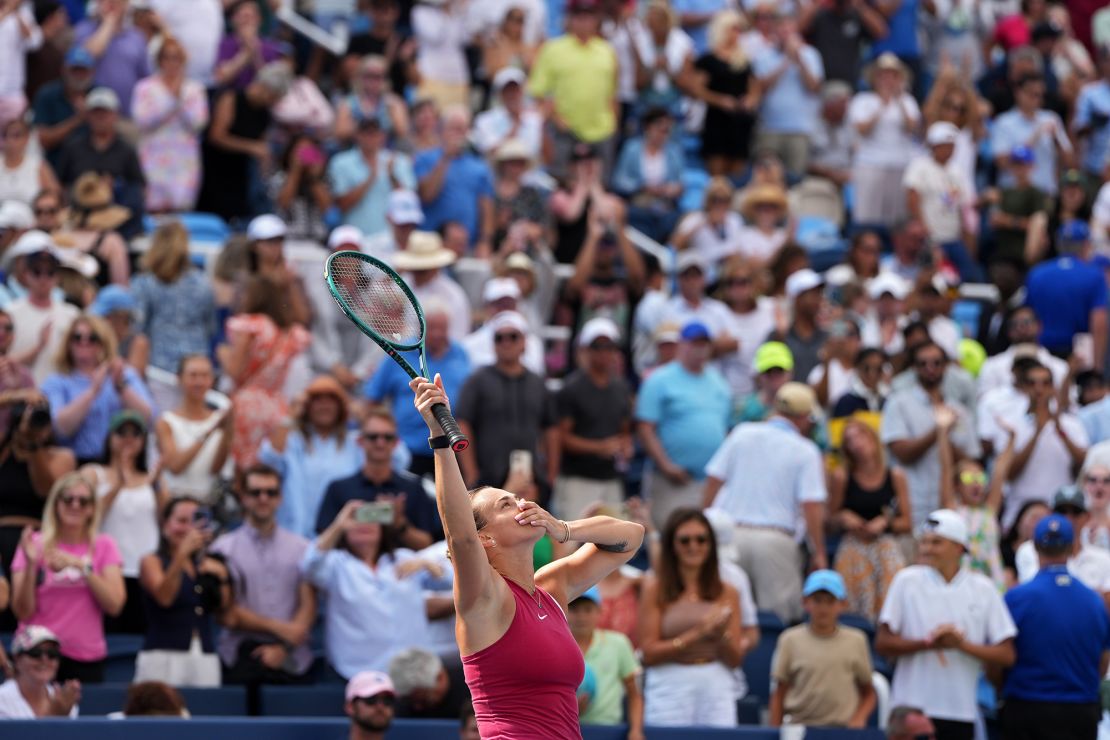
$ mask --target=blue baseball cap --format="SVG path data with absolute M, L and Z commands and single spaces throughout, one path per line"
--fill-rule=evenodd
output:
M 1020 145 L 1013 148 L 1010 153 L 1010 161 L 1017 164 L 1033 164 L 1035 160 L 1035 155 L 1032 149 L 1024 145 Z
M 128 289 L 115 284 L 104 287 L 98 294 L 95 300 L 89 309 L 90 313 L 101 318 L 118 311 L 124 311 L 133 312 L 137 307 L 137 302 Z
M 846 587 L 842 576 L 836 571 L 824 569 L 812 572 L 807 578 L 804 584 L 803 595 L 807 597 L 822 591 L 827 592 L 839 600 L 846 599 Z
M 1072 220 L 1063 224 L 1058 231 L 1057 236 L 1058 240 L 1065 242 L 1084 242 L 1090 239 L 1090 230 L 1088 225 L 1085 221 L 1077 220 Z
M 584 592 L 573 601 L 577 601 L 581 599 L 585 599 L 591 601 L 595 604 L 600 606 L 602 600 L 599 588 L 595 585 Z
M 1051 514 L 1040 520 L 1034 531 L 1034 543 L 1037 548 L 1046 548 L 1065 547 L 1071 545 L 1074 541 L 1074 530 L 1072 525 L 1066 517 L 1060 514 Z
M 710 340 L 712 335 L 708 327 L 704 323 L 694 320 L 686 323 L 681 329 L 680 336 L 681 340 L 689 341 Z
M 95 68 L 95 60 L 91 53 L 82 46 L 75 46 L 67 52 L 65 59 L 65 66 L 70 67 L 78 67 L 91 69 Z

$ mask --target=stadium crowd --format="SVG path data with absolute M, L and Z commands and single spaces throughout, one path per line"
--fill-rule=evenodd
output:
M 601 512 L 641 522 L 651 534 L 642 554 L 570 605 L 566 618 L 588 666 L 578 697 L 583 724 L 627 724 L 630 740 L 652 725 L 733 727 L 750 685 L 772 682 L 758 708 L 769 725 L 864 727 L 881 703 L 892 737 L 1095 738 L 1103 715 L 1100 687 L 1110 660 L 1110 316 L 1110 8 L 1084 0 L 361 0 L 346 15 L 317 14 L 318 27 L 346 22 L 343 54 L 294 33 L 274 0 L 0 0 L 0 631 L 13 636 L 1 654 L 0 717 L 78 716 L 82 686 L 103 682 L 110 638 L 141 634 L 129 704 L 181 715 L 179 688 L 246 684 L 254 714 L 260 684 L 347 683 L 346 708 L 360 737 L 380 737 L 395 716 L 457 718 L 477 738 L 455 637 L 450 561 L 431 486 L 432 454 L 404 372 L 337 310 L 320 275 L 324 258 L 340 249 L 364 250 L 403 273 L 424 308 L 429 372 L 441 374 L 471 448 L 459 457 L 467 484 L 501 486 L 572 520 Z M 769 623 L 783 630 L 760 677 L 750 661 Z M 536 545 L 537 566 L 569 553 L 547 538 Z

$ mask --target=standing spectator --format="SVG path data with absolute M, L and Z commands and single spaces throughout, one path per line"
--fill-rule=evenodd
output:
M 980 451 L 969 410 L 953 398 L 943 385 L 948 360 L 943 349 L 934 342 L 929 341 L 912 349 L 910 355 L 913 372 L 913 384 L 890 395 L 884 408 L 880 432 L 881 439 L 905 472 L 909 489 L 913 526 L 915 531 L 925 522 L 932 507 L 939 505 L 941 466 L 937 438 L 942 431 L 936 420 L 938 407 L 948 407 L 958 415 L 949 432 L 957 456 L 977 457 Z
M 978 711 L 975 689 L 984 665 L 1005 668 L 1013 665 L 1015 657 L 1013 640 L 1017 630 L 997 589 L 988 578 L 960 566 L 969 540 L 963 518 L 951 510 L 938 510 L 927 515 L 919 546 L 923 564 L 908 566 L 896 575 L 881 614 L 875 648 L 884 656 L 898 659 L 892 682 L 891 697 L 892 704 L 917 703 L 937 726 L 937 740 L 972 740 Z
M 702 506 L 726 511 L 738 529 L 735 547 L 736 563 L 750 576 L 757 603 L 789 622 L 801 616 L 803 552 L 799 547 L 801 525 L 808 540 L 811 564 L 818 570 L 828 566 L 824 539 L 826 490 L 820 451 L 808 437 L 814 426 L 814 415 L 820 410 L 812 390 L 800 383 L 787 383 L 775 394 L 774 416 L 764 422 L 737 425 L 707 464 Z
M 95 84 L 110 89 L 117 95 L 123 111 L 130 111 L 132 92 L 137 82 L 151 73 L 146 38 L 136 27 L 127 22 L 128 0 L 97 0 L 95 16 L 87 18 L 76 25 L 74 31 L 73 45 L 85 49 L 96 60 Z
M 662 108 L 649 108 L 641 118 L 642 136 L 629 139 L 622 147 L 612 179 L 613 191 L 629 201 L 628 223 L 656 241 L 663 242 L 670 236 L 678 220 L 677 203 L 683 190 L 682 177 L 684 158 L 681 148 L 671 137 L 674 124 L 669 112 Z
M 848 612 L 862 615 L 873 621 L 878 617 L 894 576 L 906 564 L 897 537 L 911 532 L 912 512 L 905 473 L 898 468 L 888 465 L 880 439 L 873 428 L 858 420 L 849 420 L 844 427 L 841 446 L 845 462 L 843 468 L 835 469 L 830 476 L 828 517 L 842 532 L 834 567 L 848 585 L 845 598 Z
M 220 664 L 215 652 L 213 617 L 223 617 L 231 604 L 231 582 L 226 564 L 204 551 L 211 538 L 210 519 L 207 511 L 199 509 L 196 501 L 188 498 L 175 498 L 166 503 L 160 516 L 161 534 L 156 551 L 143 557 L 140 576 L 147 627 L 142 647 L 136 658 L 135 681 L 162 680 L 174 686 L 216 687 L 221 683 Z
M 277 470 L 257 464 L 245 472 L 240 500 L 246 519 L 241 527 L 217 538 L 210 551 L 223 557 L 231 577 L 234 604 L 226 621 L 234 627 L 220 632 L 218 649 L 224 669 L 223 680 L 230 684 L 287 684 L 304 682 L 313 659 L 308 644 L 309 633 L 317 615 L 315 591 L 300 573 L 299 565 L 308 547 L 308 540 L 278 525 L 276 514 L 282 504 L 283 481 Z
M 371 237 L 388 229 L 386 217 L 391 192 L 402 188 L 411 190 L 416 185 L 410 161 L 406 155 L 395 153 L 385 147 L 385 136 L 378 117 L 366 117 L 359 121 L 355 147 L 335 156 L 328 165 L 327 176 L 335 198 L 335 204 L 342 214 L 344 223 L 354 226 L 367 236 Z
M 807 577 L 803 591 L 803 602 L 809 622 L 786 630 L 778 639 L 771 676 L 777 683 L 770 705 L 770 726 L 791 725 L 863 728 L 875 707 L 876 697 L 872 684 L 870 649 L 866 635 L 858 629 L 840 625 L 837 620 L 845 608 L 847 593 L 843 578 L 836 571 L 816 570 Z
M 1076 538 L 1067 563 L 1069 572 L 1085 585 L 1103 596 L 1104 602 L 1110 603 L 1110 556 L 1105 549 L 1085 540 L 1083 533 L 1092 518 L 1084 491 L 1073 485 L 1068 485 L 1057 491 L 1052 498 L 1052 513 L 1064 515 L 1071 524 L 1074 531 L 1080 533 Z M 1016 548 L 1014 560 L 1018 583 L 1027 583 L 1035 577 L 1038 569 L 1034 537 L 1030 537 Z
M 1042 519 L 1035 528 L 1034 541 L 1041 569 L 1031 582 L 1014 588 L 1006 594 L 1005 601 L 1017 628 L 1015 644 L 1016 661 L 1004 680 L 1002 722 L 1007 737 L 1017 740 L 1052 736 L 1095 737 L 1102 714 L 1099 689 L 1101 680 L 1110 665 L 1110 628 L 1105 605 L 1100 596 L 1069 574 L 1066 563 L 1072 550 L 1076 534 L 1067 518 L 1054 514 Z
M 632 36 L 635 45 L 637 94 L 634 113 L 643 116 L 644 112 L 653 108 L 660 108 L 676 118 L 681 116 L 683 111 L 683 92 L 688 89 L 695 49 L 692 40 L 678 25 L 678 16 L 667 0 L 650 0 L 644 5 L 642 23 L 643 32 Z
M 572 632 L 587 664 L 593 672 L 597 682 L 597 687 L 587 709 L 581 716 L 581 724 L 612 725 L 620 724 L 622 719 L 622 704 L 627 707 L 628 737 L 633 740 L 643 737 L 644 700 L 637 681 L 641 669 L 630 641 L 621 633 L 598 628 L 601 611 L 601 594 L 596 585 L 568 604 L 568 619 Z
M 858 136 L 852 166 L 853 203 L 851 216 L 855 222 L 870 225 L 891 226 L 902 220 L 906 211 L 902 188 L 903 175 L 912 155 L 914 142 L 920 126 L 921 115 L 915 100 L 908 90 L 907 72 L 904 66 L 893 53 L 884 53 L 870 67 L 868 76 L 873 91 L 859 92 L 852 98 L 847 115 Z
M 1031 181 L 1036 156 L 1032 150 L 1022 144 L 1010 151 L 1009 162 L 1009 173 L 1013 180 L 1012 185 L 999 191 L 990 218 L 990 225 L 994 228 L 996 245 L 990 256 L 991 262 L 1007 262 L 1024 273 L 1026 266 L 1038 262 L 1049 244 L 1047 229 L 1049 214 L 1053 209 L 1053 201 Z
M 22 626 L 41 625 L 58 634 L 62 656 L 56 680 L 77 679 L 83 683 L 102 682 L 107 648 L 103 628 L 103 615 L 115 616 L 121 611 L 126 595 L 120 568 L 121 560 L 116 544 L 109 535 L 98 533 L 99 510 L 92 484 L 82 475 L 72 472 L 55 482 L 45 503 L 41 533 L 25 528 L 12 567 L 12 610 Z
M 635 414 L 640 439 L 653 465 L 647 487 L 653 522 L 661 529 L 672 511 L 679 508 L 701 506 L 707 464 L 726 436 L 730 393 L 727 383 L 717 370 L 710 366 L 710 332 L 700 321 L 690 321 L 681 328 L 678 358 L 654 371 L 640 389 Z
M 882 10 L 870 3 L 847 0 L 837 0 L 829 4 L 801 3 L 798 22 L 800 28 L 820 54 L 826 71 L 826 80 L 839 81 L 855 87 L 859 77 L 862 51 L 868 42 L 885 38 L 889 30 Z
M 65 62 L 60 78 L 47 83 L 35 94 L 32 106 L 34 124 L 40 143 L 49 162 L 56 168 L 61 145 L 72 133 L 79 130 L 87 130 L 87 122 L 85 98 L 92 84 L 95 61 L 87 51 L 80 47 L 72 47 L 66 55 Z
M 806 179 L 802 182 L 800 194 L 805 198 L 812 198 L 816 207 L 827 208 L 826 215 L 836 223 L 841 223 L 845 215 L 843 187 L 851 182 L 854 144 L 856 138 L 847 117 L 848 108 L 853 95 L 852 87 L 846 83 L 834 80 L 823 84 L 821 95 L 821 114 L 811 138 L 811 149 Z M 803 200 L 803 207 L 808 209 L 809 205 Z
M 2 156 L 0 156 L 0 202 L 18 202 L 22 204 L 31 205 L 36 195 L 43 190 L 56 190 L 60 188 L 51 166 L 44 160 L 37 148 L 30 146 L 31 127 L 29 121 L 24 117 L 17 117 L 0 124 L 0 138 L 2 138 Z
M 557 516 L 575 518 L 590 504 L 599 503 L 617 509 L 624 502 L 624 488 L 621 474 L 634 452 L 631 430 L 632 392 L 620 374 L 616 362 L 620 345 L 620 330 L 609 318 L 597 317 L 587 322 L 579 334 L 577 343 L 584 362 L 568 379 L 556 397 L 559 420 L 560 446 L 563 456 L 559 474 L 555 481 L 550 509 Z
M 219 43 L 213 76 L 213 81 L 218 88 L 229 88 L 235 91 L 246 90 L 259 72 L 266 66 L 282 57 L 281 48 L 277 42 L 268 38 L 261 38 L 262 17 L 257 0 L 233 0 L 225 4 L 228 23 L 231 30 Z
M 352 404 L 345 389 L 331 376 L 320 376 L 310 383 L 299 399 L 299 409 L 289 426 L 278 427 L 262 442 L 259 452 L 259 460 L 272 467 L 281 476 L 282 500 L 277 510 L 276 520 L 282 527 L 302 537 L 311 537 L 315 531 L 314 526 L 316 515 L 328 485 L 333 481 L 353 475 L 363 464 L 363 453 L 353 430 L 349 428 Z
M 497 74 L 506 69 L 518 69 L 526 75 L 533 65 L 539 46 L 546 32 L 545 25 L 547 10 L 546 3 L 535 0 L 528 2 L 520 0 L 502 0 L 502 2 L 491 2 L 487 19 L 494 28 L 490 29 L 487 39 L 482 46 L 482 61 L 487 77 L 496 80 Z M 497 88 L 496 81 L 492 87 Z
M 1110 49 L 1103 47 L 1099 52 L 1098 67 L 1101 77 L 1084 87 L 1079 94 L 1072 123 L 1073 134 L 1077 141 L 1085 139 L 1086 147 L 1080 164 L 1089 181 L 1101 182 L 1107 158 L 1110 154 Z
M 753 362 L 755 388 L 752 393 L 735 400 L 734 418 L 729 422 L 764 421 L 771 415 L 776 394 L 783 385 L 793 379 L 793 358 L 789 347 L 780 342 L 771 341 L 762 343 L 757 349 Z
M 713 354 L 725 354 L 736 349 L 736 340 L 728 335 L 727 327 L 731 322 L 731 311 L 720 301 L 706 295 L 707 279 L 706 281 L 707 265 L 698 253 L 686 251 L 678 255 L 675 266 L 678 290 L 669 299 L 659 319 L 682 326 L 691 321 L 697 321 L 705 326 L 711 338 L 711 349 Z
M 739 346 L 734 352 L 726 353 L 718 359 L 718 367 L 729 383 L 734 401 L 752 392 L 754 385 L 753 379 L 756 374 L 754 366 L 755 357 L 762 341 L 774 328 L 775 318 L 775 306 L 772 300 L 763 296 L 757 281 L 757 271 L 754 265 L 740 258 L 732 258 L 726 262 L 719 283 L 722 301 L 729 307 L 731 315 L 725 331 L 737 340 Z
M 138 82 L 135 88 L 132 115 L 140 131 L 139 156 L 147 182 L 146 208 L 152 213 L 192 210 L 200 187 L 200 154 L 199 135 L 208 124 L 208 99 L 202 83 L 186 76 L 186 54 L 184 46 L 171 36 L 162 42 L 156 55 L 157 73 Z
M 492 77 L 492 91 L 500 104 L 478 114 L 474 119 L 472 136 L 474 144 L 478 151 L 487 156 L 494 155 L 511 140 L 522 142 L 531 161 L 538 161 L 542 153 L 544 116 L 525 95 L 525 87 L 528 80 L 526 72 L 514 66 L 504 68 Z
M 43 34 L 35 19 L 31 6 L 20 1 L 10 0 L 0 8 L 0 47 L 3 51 L 0 57 L 0 69 L 5 70 L 0 77 L 0 125 L 21 115 L 27 107 L 27 100 L 24 91 L 26 80 L 26 69 L 27 55 L 39 49 L 43 43 Z
M 81 682 L 73 678 L 62 682 L 56 681 L 60 658 L 60 640 L 49 628 L 33 625 L 20 631 L 13 637 L 11 649 L 12 672 L 0 687 L 0 719 L 24 720 L 48 717 L 63 717 L 76 718 L 81 694 Z
M 821 352 L 830 336 L 820 325 L 818 321 L 824 299 L 825 279 L 809 268 L 804 268 L 793 273 L 787 278 L 785 286 L 785 298 L 793 304 L 793 318 L 785 330 L 777 330 L 768 336 L 768 340 L 782 342 L 789 348 L 793 359 L 795 379 L 808 379 L 811 372 L 821 364 Z
M 995 119 L 991 128 L 991 147 L 1000 171 L 999 186 L 1012 187 L 1016 180 L 1013 168 L 1021 163 L 1012 162 L 1011 152 L 1015 147 L 1024 146 L 1033 151 L 1032 184 L 1045 194 L 1052 196 L 1057 194 L 1061 159 L 1070 158 L 1072 147 L 1063 122 L 1058 114 L 1045 107 L 1045 80 L 1039 76 L 1029 76 L 1018 80 L 1015 92 L 1016 106 Z
M 386 142 L 400 143 L 408 137 L 408 112 L 403 100 L 389 91 L 387 78 L 388 64 L 384 56 L 368 55 L 361 60 L 351 94 L 340 100 L 337 107 L 335 127 L 335 137 L 343 144 L 353 143 L 362 122 L 368 119 L 375 119 L 384 133 Z
M 809 139 L 819 115 L 820 101 L 819 92 L 824 79 L 824 71 L 820 54 L 805 42 L 797 30 L 796 19 L 785 10 L 780 10 L 770 45 L 753 58 L 753 71 L 763 91 L 759 115 L 760 128 L 757 134 L 756 145 L 759 150 L 774 152 L 782 161 L 786 172 L 794 176 L 801 176 L 806 172 L 809 158 Z
M 149 4 L 166 29 L 171 29 L 173 37 L 180 41 L 186 53 L 187 59 L 186 73 L 189 78 L 206 85 L 212 81 L 221 39 L 225 26 L 222 0 L 198 0 L 184 5 L 174 0 L 149 0 Z
M 468 105 L 470 71 L 464 48 L 468 42 L 466 37 L 468 4 L 457 0 L 445 0 L 441 2 L 421 3 L 411 11 L 412 27 L 416 48 L 416 70 L 419 83 L 417 92 L 419 97 L 433 99 L 440 107 Z
M 984 103 L 971 86 L 971 81 L 950 65 L 941 72 L 927 98 L 921 106 L 926 128 L 939 121 L 951 123 L 959 129 L 959 133 L 950 165 L 960 177 L 965 192 L 972 194 L 977 193 L 976 174 L 979 147 L 987 136 L 983 109 Z
M 614 139 L 619 122 L 618 77 L 618 63 L 614 48 L 599 33 L 600 19 L 596 0 L 572 0 L 567 7 L 569 17 L 567 34 L 548 41 L 541 47 L 530 76 L 529 91 L 532 96 L 543 101 L 550 149 L 546 156 L 548 167 L 563 175 L 571 158 L 570 153 L 577 141 L 598 146 L 603 164 L 602 171 L 607 172 L 612 166 Z
M 543 379 L 523 365 L 527 327 L 522 317 L 514 312 L 504 312 L 494 317 L 488 324 L 496 358 L 494 364 L 476 368 L 464 385 L 455 410 L 460 426 L 469 437 L 482 440 L 475 448 L 474 442 L 460 460 L 468 485 L 503 485 L 510 473 L 510 457 L 515 450 L 527 452 L 532 460 L 531 482 L 548 486 L 555 480 L 559 467 L 559 435 L 554 401 L 544 386 Z M 546 466 L 539 465 L 541 446 L 546 455 Z
M 484 160 L 469 151 L 467 143 L 470 122 L 469 109 L 458 106 L 445 110 L 443 120 L 443 146 L 417 155 L 413 166 L 415 175 L 419 182 L 418 192 L 424 208 L 425 218 L 422 228 L 427 231 L 439 230 L 449 223 L 457 222 L 466 229 L 469 245 L 478 257 L 491 254 L 494 223 L 493 212 L 493 178 L 491 170 Z
M 337 80 L 348 81 L 358 76 L 354 70 L 366 55 L 379 55 L 384 57 L 388 64 L 388 81 L 394 95 L 403 96 L 410 83 L 420 79 L 415 66 L 417 44 L 409 31 L 400 25 L 402 10 L 400 0 L 372 0 L 367 3 L 370 26 L 365 32 L 353 33 L 340 69 L 337 74 Z

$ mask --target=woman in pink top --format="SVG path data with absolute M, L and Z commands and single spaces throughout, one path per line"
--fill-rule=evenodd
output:
M 116 616 L 122 611 L 126 596 L 121 567 L 122 560 L 116 544 L 109 535 L 99 534 L 99 513 L 93 484 L 80 473 L 71 473 L 58 480 L 51 489 L 45 504 L 41 532 L 24 529 L 19 548 L 12 565 L 12 608 L 21 629 L 29 625 L 40 625 L 48 628 L 60 638 L 62 658 L 57 675 L 58 682 L 76 678 L 83 683 L 101 683 L 107 649 L 103 626 L 103 615 Z
M 438 374 L 433 383 L 421 378 L 412 382 L 416 403 L 431 432 L 430 446 L 435 450 L 436 497 L 455 573 L 456 636 L 481 735 L 484 740 L 565 740 L 581 737 L 575 693 L 584 674 L 584 663 L 565 617 L 567 604 L 630 559 L 642 543 L 644 528 L 639 524 L 601 516 L 568 522 L 556 519 L 537 505 L 499 488 L 483 487 L 467 492 L 458 463 L 430 410 L 435 403 L 449 403 Z M 573 540 L 584 544 L 575 553 L 533 571 L 533 547 L 546 533 L 562 544 Z

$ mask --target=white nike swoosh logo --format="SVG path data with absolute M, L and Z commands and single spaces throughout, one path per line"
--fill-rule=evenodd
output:
M 542 615 L 538 615 L 540 620 L 543 620 L 547 618 L 547 615 L 545 614 L 540 614 Z

